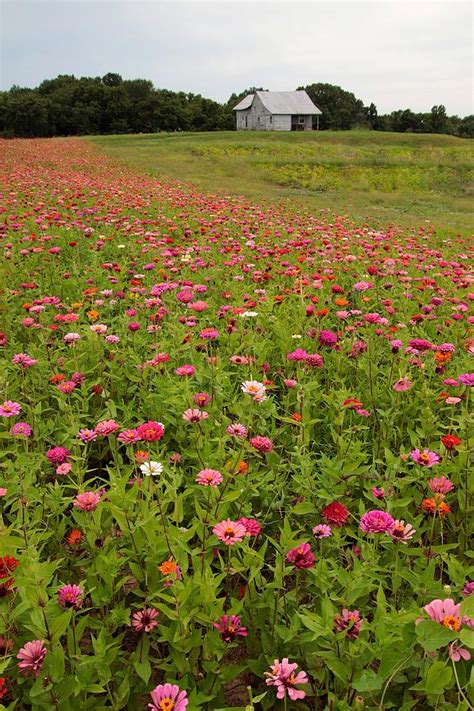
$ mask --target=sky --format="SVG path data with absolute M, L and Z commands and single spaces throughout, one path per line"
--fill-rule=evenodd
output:
M 321 82 L 338 84 L 368 104 L 374 101 L 380 114 L 402 108 L 428 112 L 434 104 L 444 104 L 448 113 L 462 116 L 473 113 L 473 4 L 462 0 L 353 0 L 261 1 L 253 0 L 201 2 L 142 0 L 0 0 L 0 90 L 8 89 L 14 84 L 31 88 L 56 75 L 99 76 L 116 71 L 124 78 L 150 78 L 156 87 L 198 93 L 221 102 L 253 85 L 272 90 L 292 90 L 301 85 Z

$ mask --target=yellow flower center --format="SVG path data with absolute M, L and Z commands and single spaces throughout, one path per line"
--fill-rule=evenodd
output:
M 456 632 L 459 631 L 459 630 L 461 626 L 461 622 L 459 618 L 455 616 L 449 615 L 447 615 L 442 621 L 442 625 Z
M 160 711 L 171 711 L 174 709 L 175 705 L 173 700 L 168 697 L 164 699 L 162 699 L 159 703 L 159 705 Z
M 234 529 L 230 527 L 226 528 L 224 533 L 225 537 L 233 537 L 234 535 Z

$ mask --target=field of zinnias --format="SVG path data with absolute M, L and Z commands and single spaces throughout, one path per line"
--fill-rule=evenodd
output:
M 2 142 L 0 353 L 2 357 L 0 412 L 0 699 L 6 709 L 149 709 L 160 711 L 207 709 L 401 709 L 470 709 L 470 657 L 474 634 L 474 584 L 470 565 L 469 396 L 474 380 L 471 304 L 474 298 L 468 240 L 454 235 L 448 241 L 425 229 L 373 231 L 337 217 L 327 222 L 301 211 L 258 206 L 243 199 L 204 195 L 178 183 L 161 183 L 112 161 L 83 141 L 58 139 Z

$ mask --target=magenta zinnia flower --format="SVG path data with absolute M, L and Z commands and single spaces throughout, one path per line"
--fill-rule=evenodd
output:
M 158 624 L 156 620 L 159 614 L 159 611 L 153 608 L 144 608 L 143 610 L 135 612 L 132 617 L 131 626 L 138 632 L 148 632 L 155 628 Z
M 411 456 L 413 460 L 423 466 L 430 467 L 436 464 L 440 461 L 439 455 L 426 449 L 424 449 L 421 453 L 419 449 L 416 449 L 411 452 Z
M 262 436 L 256 436 L 252 438 L 251 437 L 250 442 L 251 446 L 261 453 L 270 453 L 273 449 L 273 445 L 270 439 L 266 437 Z
M 223 641 L 230 643 L 233 642 L 236 636 L 247 636 L 247 627 L 241 626 L 239 617 L 235 615 L 230 615 L 223 614 L 218 622 L 214 623 L 214 628 L 218 630 Z
M 70 455 L 70 451 L 66 448 L 57 446 L 51 449 L 46 452 L 46 456 L 49 461 L 53 464 L 57 466 L 64 463 Z
M 441 477 L 434 477 L 428 481 L 428 485 L 430 489 L 433 493 L 439 493 L 445 495 L 454 489 L 454 485 L 451 480 L 443 476 Z
M 13 436 L 23 436 L 27 437 L 31 436 L 32 432 L 32 428 L 28 423 L 22 422 L 18 422 L 13 425 L 10 430 L 10 434 Z
M 361 518 L 359 528 L 365 533 L 390 533 L 392 530 L 395 524 L 394 520 L 390 514 L 382 510 L 372 510 L 365 513 Z
M 196 478 L 197 483 L 205 486 L 216 487 L 223 481 L 223 476 L 219 471 L 207 468 L 199 472 Z
M 267 676 L 266 683 L 269 686 L 277 686 L 277 699 L 284 699 L 287 693 L 292 701 L 305 698 L 306 695 L 304 691 L 294 688 L 298 684 L 306 684 L 308 680 L 306 673 L 302 670 L 295 675 L 295 672 L 298 667 L 298 663 L 289 663 L 288 658 L 284 658 L 281 662 L 276 658 L 270 672 L 265 672 L 265 676 Z
M 189 702 L 186 690 L 180 690 L 178 686 L 167 683 L 163 685 L 158 685 L 151 693 L 151 697 L 152 703 L 148 704 L 148 708 L 154 711 L 185 711 L 185 710 Z
M 305 569 L 313 567 L 315 558 L 308 543 L 304 543 L 299 546 L 290 550 L 286 556 L 286 560 L 297 568 L 301 569 Z
M 34 676 L 38 676 L 41 670 L 47 651 L 42 640 L 35 640 L 26 643 L 18 652 L 17 657 L 19 660 L 18 667 L 21 673 L 26 676 L 30 673 Z
M 59 589 L 58 594 L 58 602 L 61 607 L 66 608 L 71 608 L 78 610 L 82 606 L 83 602 L 83 591 L 79 586 L 75 585 L 66 585 Z
M 151 442 L 160 440 L 164 436 L 165 428 L 161 422 L 149 421 L 140 425 L 139 425 L 137 429 L 139 437 L 144 441 Z
M 232 545 L 243 540 L 247 532 L 245 527 L 240 523 L 227 519 L 214 526 L 213 533 L 223 542 L 227 545 Z
M 258 536 L 261 531 L 261 527 L 256 519 L 250 519 L 243 517 L 238 521 L 245 527 L 248 536 Z

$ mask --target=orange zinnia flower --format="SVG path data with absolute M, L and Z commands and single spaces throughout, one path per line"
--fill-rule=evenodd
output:
M 93 309 L 92 309 L 87 312 L 87 315 L 90 320 L 95 321 L 97 320 L 99 316 L 99 312 L 97 310 Z
M 176 570 L 176 565 L 172 560 L 168 560 L 164 562 L 158 567 L 158 568 L 161 573 L 166 575 L 174 573 Z
M 77 546 L 81 543 L 82 539 L 82 533 L 80 529 L 73 529 L 69 534 L 66 539 L 69 545 L 73 546 Z

